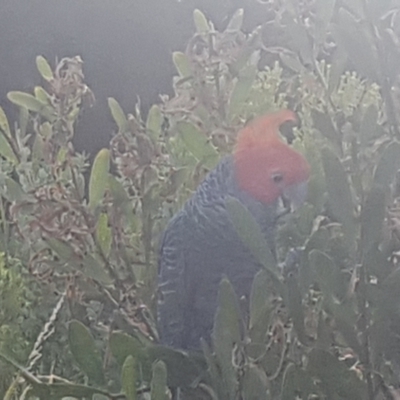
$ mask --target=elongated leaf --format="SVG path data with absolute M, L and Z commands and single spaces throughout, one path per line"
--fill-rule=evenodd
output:
M 313 109 L 311 113 L 313 120 L 315 128 L 325 137 L 330 140 L 333 145 L 341 151 L 340 147 L 340 136 L 333 124 L 331 119 L 329 115 L 318 110 Z
M 250 311 L 249 334 L 253 343 L 263 343 L 269 328 L 273 308 L 269 301 L 268 282 L 270 281 L 270 277 L 265 270 L 260 270 L 255 276 L 253 282 L 250 298 Z
M 137 376 L 137 366 L 134 358 L 132 355 L 128 355 L 122 367 L 121 376 L 121 381 L 123 390 L 127 400 L 136 400 L 137 396 L 136 386 Z
M 91 380 L 95 383 L 101 385 L 104 383 L 104 378 L 101 358 L 92 336 L 88 329 L 80 322 L 76 320 L 72 320 L 69 325 L 68 334 L 69 343 L 71 351 L 75 359 L 78 364 L 88 377 Z
M 37 56 L 36 59 L 36 65 L 38 70 L 41 75 L 46 81 L 50 81 L 54 78 L 52 70 L 46 59 L 42 56 Z
M 229 103 L 228 116 L 231 121 L 239 116 L 240 112 L 244 106 L 254 82 L 256 75 L 257 69 L 254 65 L 250 65 L 240 72 L 234 87 Z
M 235 12 L 230 20 L 226 29 L 227 32 L 233 32 L 240 31 L 242 27 L 243 22 L 244 10 L 241 8 Z
M 226 206 L 234 227 L 243 243 L 248 247 L 256 258 L 270 273 L 278 281 L 276 273 L 276 262 L 266 241 L 259 225 L 246 207 L 238 200 L 232 197 L 226 201 Z
M 187 56 L 184 53 L 177 51 L 173 53 L 173 61 L 179 75 L 184 78 L 188 77 L 192 75 L 192 72 L 189 60 Z
M 314 394 L 316 389 L 313 384 L 311 376 L 305 371 L 298 366 L 293 364 L 289 364 L 284 373 L 283 379 L 281 396 L 281 400 L 296 400 L 299 398 L 308 399 L 311 394 Z
M 140 370 L 140 375 L 137 376 L 147 382 L 150 382 L 151 376 L 151 362 L 149 359 L 147 352 L 147 347 L 140 341 L 137 338 L 121 332 L 115 332 L 111 335 L 109 343 L 111 351 L 114 356 L 119 364 L 123 365 L 127 356 L 131 355 L 136 361 L 137 368 Z
M 48 238 L 46 241 L 50 248 L 59 256 L 61 260 L 65 261 L 69 261 L 73 259 L 75 255 L 73 248 L 68 244 L 56 238 Z
M 26 135 L 26 131 L 29 118 L 29 111 L 24 107 L 20 107 L 19 112 L 19 117 L 18 122 L 19 120 L 19 125 L 20 133 L 21 137 L 24 137 Z
M 366 201 L 361 210 L 361 226 L 362 248 L 363 254 L 367 254 L 373 245 L 378 243 L 382 236 L 382 231 L 385 214 L 385 194 L 382 187 L 374 185 L 367 196 Z
M 108 105 L 110 109 L 113 118 L 117 125 L 119 129 L 119 131 L 123 132 L 127 130 L 128 125 L 128 121 L 126 117 L 124 112 L 119 104 L 114 98 L 110 97 L 109 99 L 108 97 Z
M 27 197 L 26 193 L 22 189 L 21 185 L 14 180 L 6 176 L 5 181 L 5 191 L 3 187 L 2 194 L 8 201 L 13 202 L 13 201 L 20 202 Z
M 167 391 L 167 371 L 165 363 L 162 361 L 156 361 L 152 367 L 152 378 L 150 388 L 151 400 L 165 400 L 168 398 Z
M 110 167 L 110 154 L 108 149 L 101 149 L 97 155 L 93 163 L 89 184 L 89 208 L 93 210 L 102 201 L 107 187 L 108 179 L 107 180 Z
M 400 168 L 400 143 L 396 142 L 392 142 L 386 147 L 381 156 L 375 171 L 374 176 L 374 184 L 382 187 L 386 191 L 391 183 L 392 183 L 397 172 Z
M 291 318 L 298 337 L 299 341 L 305 345 L 308 345 L 308 339 L 306 335 L 305 327 L 304 322 L 304 314 L 301 294 L 298 283 L 296 274 L 292 273 L 287 276 L 285 281 L 287 290 L 286 297 L 287 305 L 289 312 Z
M 364 382 L 358 379 L 356 373 L 348 368 L 345 363 L 340 361 L 329 352 L 319 349 L 314 349 L 310 352 L 308 369 L 311 374 L 317 377 L 321 380 L 322 386 L 325 390 L 325 393 L 331 396 L 334 394 L 338 395 L 342 398 L 347 399 L 362 400 L 368 398 L 366 391 L 366 387 Z
M 332 259 L 326 254 L 318 250 L 312 250 L 309 254 L 309 262 L 319 286 L 325 296 L 333 296 L 336 298 L 340 298 L 344 295 L 345 287 L 341 278 L 340 270 Z
M 342 225 L 347 238 L 352 242 L 355 240 L 356 229 L 354 213 L 354 206 L 347 176 L 341 163 L 339 160 L 331 150 L 325 147 L 322 151 L 322 159 L 326 180 L 327 190 L 329 198 L 329 207 L 333 215 Z
M 195 126 L 188 122 L 183 121 L 178 123 L 177 127 L 181 137 L 186 147 L 190 152 L 197 160 L 205 162 L 205 165 L 211 168 L 214 167 L 218 159 L 218 154 L 216 150 L 208 139 L 202 131 Z
M 378 136 L 381 130 L 378 124 L 378 110 L 376 106 L 372 103 L 365 112 L 363 118 L 361 122 L 360 132 L 361 138 L 361 142 L 364 146 L 367 145 L 370 140 Z
M 236 391 L 237 385 L 236 373 L 235 368 L 232 362 L 233 353 L 235 344 L 241 343 L 241 333 L 239 309 L 236 295 L 232 286 L 227 278 L 223 278 L 220 284 L 217 309 L 212 337 L 213 341 L 213 345 L 222 374 L 222 378 L 229 394 L 229 398 L 233 398 Z
M 113 283 L 113 281 L 110 277 L 105 269 L 102 264 L 91 255 L 87 254 L 82 261 L 82 272 L 88 277 L 96 280 L 104 284 L 108 285 Z
M 209 25 L 205 16 L 199 9 L 195 9 L 193 12 L 193 17 L 197 32 L 200 33 L 205 33 L 209 31 L 210 29 Z
M 7 94 L 8 99 L 13 103 L 21 107 L 23 107 L 30 111 L 39 113 L 51 121 L 55 118 L 55 113 L 53 109 L 47 104 L 42 102 L 32 95 L 27 93 L 16 91 L 12 91 Z
M 324 42 L 327 32 L 327 28 L 332 18 L 336 1 L 337 0 L 316 0 L 316 31 L 315 36 L 319 44 L 321 44 Z
M 51 104 L 51 100 L 50 96 L 42 87 L 38 86 L 37 85 L 34 89 L 34 94 L 37 99 L 41 102 L 45 104 Z
M 242 379 L 242 400 L 267 400 L 271 398 L 268 394 L 268 388 L 269 384 L 268 379 L 263 369 L 257 366 L 252 364 L 248 364 L 244 371 L 244 375 Z
M 160 107 L 157 105 L 153 105 L 150 109 L 148 113 L 146 124 L 146 129 L 149 135 L 154 139 L 158 139 L 161 133 L 161 128 L 163 120 L 163 117 L 161 113 Z
M 8 120 L 3 108 L 0 107 L 0 130 L 4 132 L 8 137 L 11 137 L 11 132 L 9 126 Z
M 112 234 L 111 229 L 108 225 L 108 216 L 106 213 L 102 213 L 99 217 L 96 228 L 96 239 L 104 255 L 108 258 L 111 248 L 112 238 Z
M 13 150 L 9 142 L 5 137 L 6 133 L 2 130 L 0 133 L 0 156 L 4 157 L 5 159 L 15 165 L 18 163 L 18 159 Z
M 285 66 L 289 68 L 293 71 L 299 73 L 303 72 L 305 68 L 304 67 L 299 59 L 297 55 L 291 52 L 280 52 L 279 56 L 282 62 Z

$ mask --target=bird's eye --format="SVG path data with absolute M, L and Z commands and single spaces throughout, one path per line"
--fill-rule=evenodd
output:
M 282 182 L 283 180 L 283 175 L 280 173 L 275 173 L 272 175 L 272 179 L 274 183 L 278 184 Z

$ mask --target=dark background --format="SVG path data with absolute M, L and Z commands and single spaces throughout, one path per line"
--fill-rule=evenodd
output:
M 74 143 L 77 150 L 89 152 L 92 156 L 101 148 L 107 146 L 114 127 L 107 105 L 107 97 L 115 97 L 127 113 L 131 112 L 140 96 L 142 109 L 145 114 L 150 105 L 159 101 L 159 94 L 172 94 L 172 77 L 175 72 L 171 56 L 173 51 L 184 50 L 186 42 L 195 31 L 192 15 L 194 9 L 199 8 L 213 21 L 216 27 L 223 28 L 232 14 L 240 7 L 245 8 L 245 29 L 249 29 L 262 21 L 262 5 L 254 0 L 161 0 L 0 0 L 0 103 L 12 122 L 16 118 L 16 108 L 10 104 L 6 97 L 7 91 L 18 90 L 31 92 L 33 88 L 41 82 L 35 63 L 36 55 L 43 55 L 54 67 L 56 58 L 71 57 L 79 54 L 83 59 L 86 82 L 95 93 L 96 105 L 84 113 L 77 127 Z

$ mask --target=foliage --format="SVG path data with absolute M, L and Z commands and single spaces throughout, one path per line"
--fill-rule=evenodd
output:
M 20 108 L 20 118 L 13 129 L 0 108 L 0 241 L 5 260 L 0 264 L 1 311 L 0 350 L 3 385 L 10 385 L 3 398 L 166 399 L 180 387 L 185 398 L 240 399 L 396 399 L 400 364 L 398 336 L 400 325 L 398 292 L 399 208 L 398 172 L 400 160 L 397 63 L 399 56 L 399 4 L 395 1 L 284 0 L 265 3 L 266 22 L 249 34 L 242 33 L 243 10 L 237 10 L 224 31 L 218 32 L 198 9 L 193 13 L 196 30 L 185 51 L 172 54 L 178 75 L 174 79 L 174 98 L 162 97 L 162 103 L 151 107 L 145 120 L 141 116 L 139 103 L 132 114 L 126 114 L 114 98 L 107 100 L 117 127 L 109 148 L 99 151 L 91 168 L 89 182 L 85 183 L 86 157 L 75 152 L 71 143 L 79 114 L 94 102 L 93 94 L 84 81 L 81 58 L 64 58 L 53 69 L 42 56 L 36 62 L 44 84 L 35 88 L 34 93 L 10 92 L 7 97 Z M 204 344 L 202 354 L 188 354 L 158 345 L 154 318 L 157 290 L 157 241 L 162 229 L 220 157 L 232 151 L 237 130 L 252 116 L 289 106 L 298 112 L 302 124 L 291 132 L 282 132 L 309 160 L 313 169 L 307 202 L 295 213 L 281 217 L 277 241 L 278 265 L 269 254 L 251 216 L 237 201 L 227 204 L 235 227 L 265 268 L 258 273 L 253 284 L 248 315 L 241 315 L 233 288 L 225 278 L 221 284 L 211 348 Z M 10 370 L 18 373 L 10 383 Z

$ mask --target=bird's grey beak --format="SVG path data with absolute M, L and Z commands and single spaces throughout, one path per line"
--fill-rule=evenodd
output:
M 283 203 L 285 207 L 292 212 L 298 209 L 305 201 L 307 197 L 308 182 L 306 181 L 301 183 L 289 186 L 283 190 L 281 198 Z

